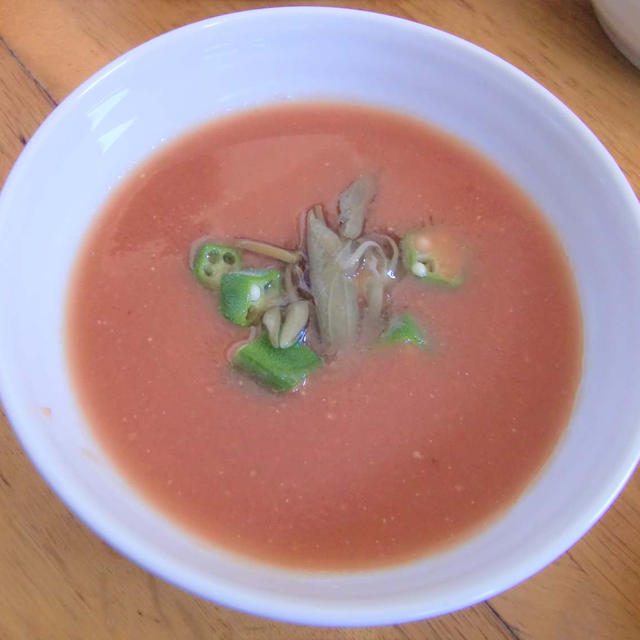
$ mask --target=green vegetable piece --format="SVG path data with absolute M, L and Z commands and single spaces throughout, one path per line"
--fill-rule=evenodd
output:
M 254 323 L 262 313 L 282 296 L 282 278 L 279 270 L 271 269 L 252 270 L 248 269 L 223 274 L 220 283 L 220 292 L 219 305 L 222 315 L 227 319 L 240 326 L 248 326 Z
M 219 289 L 221 278 L 226 273 L 242 268 L 242 258 L 240 252 L 234 248 L 210 242 L 205 242 L 198 249 L 194 257 L 192 271 L 199 282 L 204 286 L 210 289 Z
M 455 288 L 459 287 L 464 282 L 465 250 L 452 236 L 442 229 L 424 229 L 407 233 L 400 241 L 400 247 L 403 263 L 408 272 L 417 278 Z
M 389 326 L 380 338 L 382 344 L 390 345 L 406 343 L 404 344 L 412 344 L 424 348 L 428 348 L 428 343 L 420 327 L 414 318 L 408 314 L 403 314 L 392 321 Z
M 322 360 L 315 352 L 305 345 L 299 342 L 288 348 L 273 348 L 268 335 L 265 331 L 257 338 L 238 349 L 232 361 L 233 366 L 264 386 L 275 392 L 284 392 L 291 391 L 303 383 L 308 375 L 322 364 Z

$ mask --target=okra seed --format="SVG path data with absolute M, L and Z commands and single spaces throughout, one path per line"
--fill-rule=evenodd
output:
M 253 284 L 252 284 L 249 289 L 249 299 L 253 302 L 255 302 L 259 300 L 262 294 L 262 291 L 259 285 Z
M 228 252 L 223 255 L 223 261 L 227 264 L 232 266 L 235 262 L 235 256 Z
M 219 261 L 219 257 L 220 257 L 218 253 L 214 251 L 212 251 L 207 254 L 207 259 L 210 264 L 215 264 Z
M 421 278 L 425 277 L 428 273 L 427 268 L 422 262 L 417 262 L 412 265 L 411 270 L 414 275 Z

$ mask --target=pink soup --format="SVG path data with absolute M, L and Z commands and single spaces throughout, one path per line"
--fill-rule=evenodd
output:
M 490 162 L 444 133 L 402 115 L 345 104 L 286 104 L 248 112 L 207 124 L 163 149 L 134 170 L 101 212 L 79 255 L 69 296 L 67 341 L 71 368 L 80 402 L 100 442 L 135 489 L 171 519 L 215 545 L 262 561 L 290 567 L 329 570 L 370 568 L 408 561 L 462 540 L 509 508 L 545 464 L 568 422 L 580 377 L 582 338 L 579 305 L 571 272 L 558 240 L 531 201 Z M 410 309 L 428 333 L 432 348 L 423 351 L 410 345 L 346 350 L 328 359 L 295 393 L 273 394 L 234 371 L 227 361 L 228 348 L 248 334 L 219 315 L 215 295 L 198 284 L 190 270 L 189 257 L 193 241 L 206 236 L 223 240 L 248 237 L 295 249 L 299 242 L 300 215 L 316 202 L 325 203 L 328 224 L 335 226 L 338 195 L 352 179 L 364 171 L 376 172 L 378 190 L 365 225 L 398 236 L 416 227 L 435 226 L 452 230 L 469 251 L 465 282 L 454 290 L 403 277 L 393 288 L 393 305 L 398 310 Z

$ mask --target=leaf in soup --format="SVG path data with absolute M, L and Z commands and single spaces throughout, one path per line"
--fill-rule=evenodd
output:
M 323 337 L 329 345 L 339 347 L 355 341 L 357 334 L 359 319 L 359 309 L 356 289 L 353 281 L 345 275 L 339 267 L 334 267 L 328 277 L 328 301 L 324 325 L 326 330 Z
M 325 224 L 323 209 L 321 205 L 316 205 L 307 213 L 307 246 L 309 254 L 313 252 L 316 257 L 320 256 L 326 260 L 333 259 L 341 249 L 343 245 L 338 235 Z
M 378 275 L 370 275 L 365 288 L 365 295 L 367 304 L 366 309 L 366 315 L 371 319 L 379 320 L 381 318 L 384 304 L 384 281 L 382 277 Z
M 358 178 L 343 192 L 339 195 L 339 232 L 342 237 L 350 239 L 356 239 L 362 234 L 367 210 L 375 195 L 375 181 L 372 174 L 367 173 L 362 175 Z
M 366 305 L 363 313 L 361 333 L 366 342 L 370 342 L 376 339 L 380 335 L 383 325 L 383 320 L 382 315 L 384 304 L 384 279 L 378 275 L 370 274 L 366 276 L 364 288 L 364 297 L 366 301 Z
M 355 340 L 359 321 L 359 311 L 356 287 L 352 279 L 346 276 L 339 264 L 337 256 L 342 247 L 342 242 L 336 233 L 329 228 L 324 221 L 321 207 L 315 207 L 307 214 L 307 246 L 311 287 L 315 303 L 318 323 L 322 340 L 328 347 L 339 347 Z

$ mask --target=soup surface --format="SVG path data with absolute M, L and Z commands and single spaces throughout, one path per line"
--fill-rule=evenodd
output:
M 492 164 L 445 134 L 404 116 L 357 106 L 337 104 L 288 104 L 265 108 L 213 122 L 179 139 L 136 168 L 104 208 L 80 253 L 70 291 L 67 340 L 71 367 L 80 400 L 98 438 L 133 486 L 168 516 L 218 546 L 268 562 L 293 567 L 332 570 L 375 567 L 406 561 L 459 540 L 496 516 L 519 496 L 545 463 L 568 421 L 579 380 L 582 338 L 579 307 L 570 269 L 555 237 L 531 202 Z M 393 303 L 397 310 L 410 309 L 426 329 L 433 347 L 425 352 L 410 345 L 345 350 L 325 362 L 296 393 L 272 394 L 230 368 L 224 353 L 248 333 L 219 316 L 214 295 L 196 283 L 188 264 L 193 241 L 206 236 L 222 239 L 248 237 L 294 248 L 298 245 L 300 214 L 317 202 L 325 203 L 329 224 L 335 224 L 338 193 L 362 171 L 376 172 L 377 192 L 366 227 L 400 236 L 408 230 L 431 225 L 453 230 L 469 250 L 464 285 L 454 289 L 403 278 L 393 289 Z

